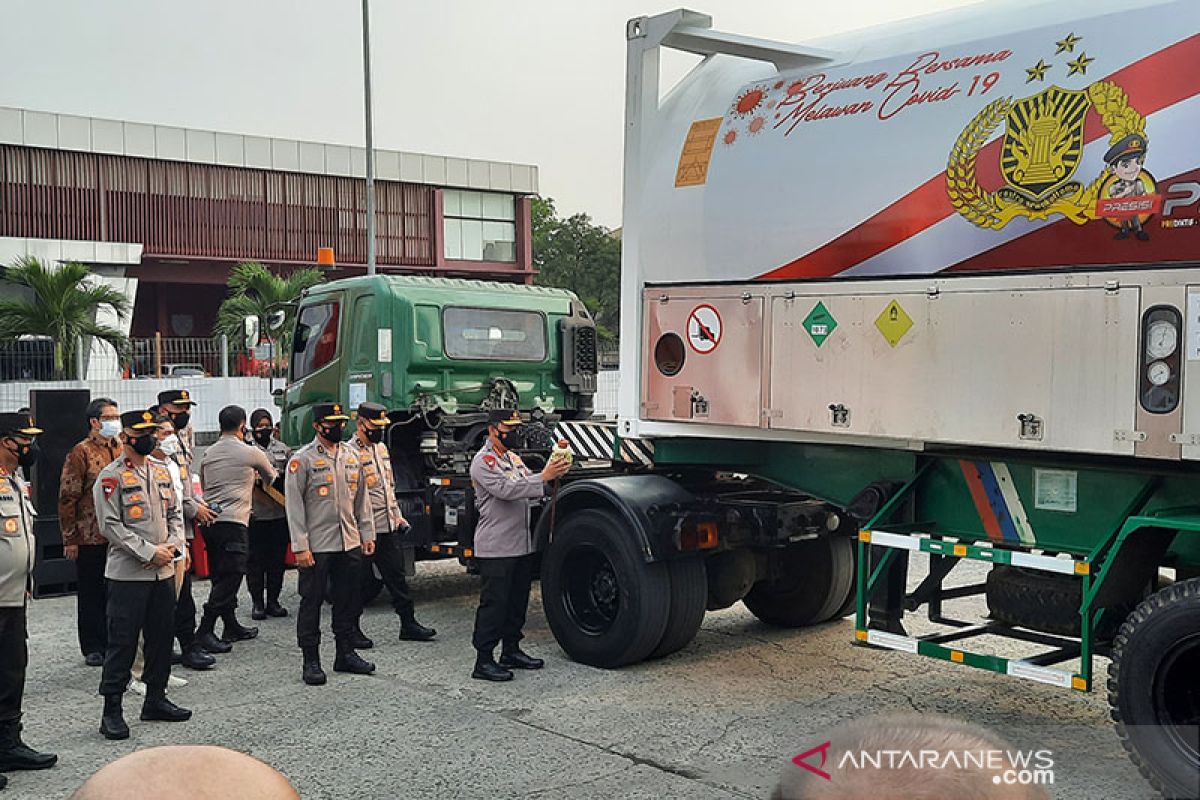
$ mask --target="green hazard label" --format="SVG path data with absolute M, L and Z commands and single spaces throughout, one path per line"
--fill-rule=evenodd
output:
M 832 334 L 838 323 L 820 300 L 803 321 L 803 326 L 818 347 Z

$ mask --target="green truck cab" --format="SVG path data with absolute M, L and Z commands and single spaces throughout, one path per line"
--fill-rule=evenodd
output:
M 352 415 L 360 402 L 376 402 L 388 407 L 393 423 L 387 435 L 402 510 L 413 525 L 412 541 L 418 558 L 466 552 L 472 540 L 474 511 L 467 474 L 471 457 L 486 439 L 487 411 L 496 408 L 517 408 L 530 423 L 522 427 L 522 453 L 532 465 L 552 448 L 556 423 L 591 418 L 596 387 L 597 359 L 596 327 L 583 303 L 570 291 L 542 287 L 413 276 L 378 275 L 332 281 L 307 290 L 298 301 L 292 338 L 288 384 L 276 400 L 281 409 L 281 436 L 295 448 L 313 439 L 313 404 L 334 401 L 345 403 Z

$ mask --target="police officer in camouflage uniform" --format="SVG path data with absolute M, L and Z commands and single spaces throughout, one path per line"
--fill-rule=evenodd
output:
M 410 527 L 401 513 L 395 492 L 395 480 L 389 451 L 383 439 L 390 423 L 386 408 L 380 404 L 365 402 L 358 407 L 355 434 L 348 444 L 356 450 L 362 468 L 371 505 L 376 536 L 376 550 L 373 560 L 392 599 L 393 607 L 401 622 L 399 636 L 400 640 L 429 641 L 435 637 L 437 631 L 421 624 L 416 620 L 415 607 L 406 580 L 401 541 L 402 531 Z M 358 628 L 359 643 L 371 641 Z
M 105 575 L 109 582 L 107 614 L 108 643 L 99 692 L 105 699 L 100 731 L 108 739 L 127 739 L 130 733 L 122 712 L 122 696 L 129 684 L 139 633 L 144 637 L 144 681 L 147 691 L 141 714 L 142 721 L 187 721 L 192 713 L 167 700 L 165 689 L 170 672 L 175 602 L 175 560 L 183 558 L 186 545 L 181 506 L 166 464 L 149 455 L 158 447 L 156 415 L 148 411 L 129 411 L 121 415 L 123 446 L 122 455 L 99 473 L 93 489 L 98 525 L 110 545 Z
M 0 772 L 49 768 L 57 762 L 57 755 L 31 750 L 21 739 L 22 704 L 28 658 L 26 623 L 26 605 L 29 597 L 35 556 L 34 522 L 35 512 L 29 496 L 29 487 L 19 474 L 19 468 L 32 465 L 37 460 L 36 437 L 42 433 L 27 413 L 5 413 L 0 415 Z M 7 785 L 7 778 L 0 773 L 0 789 Z
M 349 420 L 340 403 L 320 403 L 313 406 L 315 439 L 295 453 L 289 461 L 285 481 L 285 500 L 291 544 L 299 571 L 300 607 L 297 616 L 297 638 L 303 654 L 302 680 L 309 685 L 323 685 L 327 679 L 320 663 L 320 614 L 326 586 L 331 584 L 333 628 L 336 646 L 335 671 L 369 675 L 376 667 L 359 656 L 354 647 L 361 604 L 361 572 L 364 555 L 374 554 L 375 534 L 367 489 L 359 459 L 351 447 L 342 443 L 345 422 Z
M 512 410 L 494 410 L 489 415 L 488 441 L 473 457 L 470 471 L 478 517 L 474 540 L 475 559 L 482 581 L 480 601 L 476 616 L 473 642 L 477 655 L 472 677 L 483 680 L 506 681 L 513 678 L 512 669 L 541 669 L 544 661 L 526 655 L 520 648 L 532 579 L 532 560 L 535 550 L 530 528 L 530 510 L 532 501 L 543 497 L 552 481 L 566 473 L 571 464 L 563 460 L 551 460 L 540 474 L 532 473 L 510 446 L 512 433 L 522 422 L 518 411 Z M 499 665 L 494 658 L 494 649 L 499 642 L 503 645 Z

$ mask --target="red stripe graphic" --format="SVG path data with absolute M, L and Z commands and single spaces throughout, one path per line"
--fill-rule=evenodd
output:
M 758 277 L 764 279 L 810 278 L 827 277 L 854 266 L 891 248 L 955 214 L 946 194 L 944 171 L 856 227 L 810 253 Z M 1200 93 L 1200 70 L 1177 67 L 1200 63 L 1200 33 L 1134 63 L 1103 79 L 1115 82 L 1125 90 L 1133 106 L 1145 117 Z M 999 169 L 1001 138 L 982 149 L 978 157 L 978 178 L 982 186 L 997 188 L 1003 183 Z M 1110 134 L 1096 114 L 1089 114 L 1085 128 L 1085 143 L 1090 143 Z
M 998 542 L 1005 540 L 997 517 L 990 503 L 988 496 L 978 469 L 973 463 L 965 460 L 960 460 L 960 466 L 977 511 L 990 540 Z

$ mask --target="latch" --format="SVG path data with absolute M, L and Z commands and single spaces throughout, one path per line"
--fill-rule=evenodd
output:
M 689 419 L 709 416 L 709 403 L 698 390 L 690 386 L 674 386 L 673 391 L 673 416 L 682 419 Z
M 831 425 L 835 427 L 850 427 L 850 410 L 842 404 L 832 404 L 828 407 L 831 413 Z
M 1043 440 L 1044 430 L 1044 423 L 1043 419 L 1033 414 L 1026 413 L 1017 416 L 1020 425 L 1019 436 L 1020 440 L 1026 440 L 1039 441 Z
M 1114 433 L 1114 441 L 1119 442 L 1143 442 L 1147 440 L 1147 436 L 1146 432 L 1140 431 L 1116 430 Z
M 699 418 L 707 418 L 709 415 L 709 402 L 699 392 L 694 390 L 692 394 L 691 400 L 693 416 Z
M 1193 434 L 1172 434 L 1168 437 L 1171 443 L 1186 446 L 1195 446 L 1200 445 L 1200 434 L 1191 433 Z
M 783 411 L 778 409 L 764 408 L 761 413 L 763 418 L 768 419 L 781 419 L 783 416 Z

